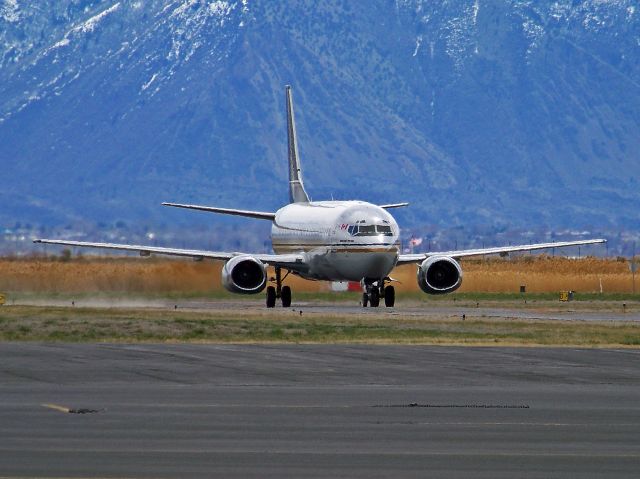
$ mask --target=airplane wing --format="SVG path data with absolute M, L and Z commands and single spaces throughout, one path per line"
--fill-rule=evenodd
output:
M 380 208 L 387 209 L 397 208 L 404 207 L 408 206 L 410 204 L 407 202 L 400 202 L 402 203 L 387 204 L 383 205 L 379 205 Z
M 107 249 L 123 251 L 137 252 L 142 256 L 148 256 L 152 254 L 157 254 L 187 257 L 195 259 L 201 259 L 228 260 L 233 257 L 245 254 L 238 252 L 219 252 L 200 250 L 181 249 L 151 246 L 93 242 L 87 242 L 64 240 L 36 239 L 34 243 L 63 245 L 75 247 L 83 247 Z M 303 256 L 299 254 L 287 254 L 283 255 L 273 254 L 248 254 L 251 256 L 269 265 L 298 270 L 303 270 L 305 265 Z
M 161 205 L 189 209 L 232 215 L 261 219 L 265 219 L 273 221 L 275 218 L 275 213 L 234 209 L 206 206 L 183 204 L 164 202 Z
M 504 254 L 512 252 L 527 251 L 574 246 L 605 243 L 606 239 L 593 239 L 589 240 L 584 240 L 548 243 L 542 243 L 523 245 L 500 247 L 436 252 L 409 254 L 400 254 L 397 265 L 421 262 L 431 256 L 447 256 L 456 259 L 473 256 L 493 254 Z

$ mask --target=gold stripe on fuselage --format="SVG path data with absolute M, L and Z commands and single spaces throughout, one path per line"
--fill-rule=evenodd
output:
M 395 246 L 389 247 L 358 247 L 355 245 L 344 245 L 346 246 L 334 245 L 330 246 L 318 244 L 319 245 L 300 245 L 278 244 L 273 244 L 274 251 L 281 252 L 307 252 L 316 250 L 322 248 L 326 248 L 327 252 L 338 253 L 398 253 L 399 249 Z

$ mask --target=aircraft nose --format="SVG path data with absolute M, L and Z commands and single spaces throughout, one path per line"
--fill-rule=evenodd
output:
M 380 248 L 385 250 L 385 252 L 398 252 L 399 244 L 399 237 L 395 234 L 391 236 L 379 235 L 375 237 L 375 242 Z

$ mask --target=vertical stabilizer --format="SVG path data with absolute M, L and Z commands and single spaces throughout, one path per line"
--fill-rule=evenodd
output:
M 290 203 L 309 202 L 309 198 L 304 187 L 301 170 L 297 144 L 291 87 L 288 84 L 285 88 L 286 92 L 287 124 L 288 145 L 289 181 Z

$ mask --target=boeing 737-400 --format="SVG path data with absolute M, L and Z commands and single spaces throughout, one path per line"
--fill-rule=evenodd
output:
M 407 254 L 400 250 L 400 231 L 398 225 L 388 210 L 405 206 L 409 203 L 377 205 L 362 201 L 311 201 L 304 187 L 298 152 L 291 87 L 285 88 L 287 120 L 290 203 L 275 212 L 253 211 L 173 203 L 162 203 L 167 206 L 267 220 L 272 223 L 271 235 L 274 254 L 258 254 L 180 249 L 152 246 L 42 239 L 36 239 L 35 243 L 43 243 L 139 252 L 143 256 L 159 254 L 226 261 L 222 270 L 222 283 L 228 291 L 243 294 L 258 294 L 266 288 L 266 304 L 268 308 L 274 307 L 279 299 L 283 307 L 291 306 L 291 288 L 282 284 L 290 273 L 312 280 L 360 282 L 363 289 L 362 306 L 378 307 L 381 299 L 387 307 L 393 307 L 395 302 L 395 290 L 389 275 L 395 266 L 412 263 L 417 265 L 417 284 L 426 294 L 442 294 L 455 291 L 462 283 L 463 273 L 458 260 L 464 257 L 535 250 L 606 242 L 601 239 L 520 245 L 516 246 Z M 268 279 L 267 266 L 273 266 L 276 278 Z

